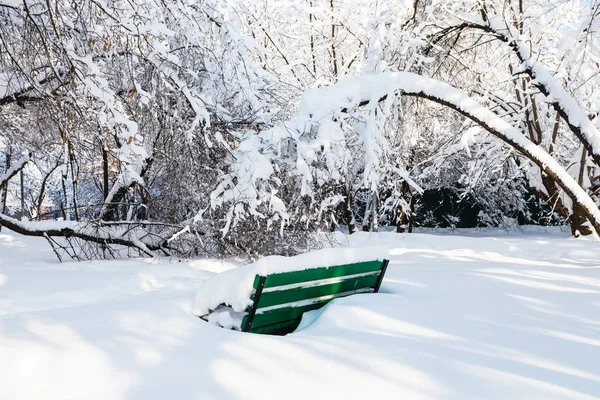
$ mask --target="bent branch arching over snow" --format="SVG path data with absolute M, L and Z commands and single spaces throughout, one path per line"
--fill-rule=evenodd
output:
M 481 18 L 473 17 L 473 21 L 467 21 L 459 25 L 456 29 L 477 29 L 488 33 L 509 45 L 520 62 L 523 70 L 532 79 L 533 83 L 546 97 L 546 101 L 557 111 L 573 133 L 582 143 L 596 164 L 600 166 L 600 131 L 589 118 L 585 111 L 566 90 L 558 79 L 553 76 L 543 63 L 536 59 L 537 55 L 532 51 L 531 40 L 518 32 L 516 28 L 505 21 L 502 17 L 493 15 L 486 15 L 485 21 L 480 21 Z
M 600 211 L 595 203 L 587 193 L 555 159 L 543 149 L 532 142 L 519 130 L 488 109 L 471 98 L 462 91 L 443 82 L 406 72 L 398 72 L 364 76 L 354 79 L 340 82 L 333 87 L 313 89 L 303 95 L 300 113 L 311 119 L 317 120 L 372 102 L 378 102 L 392 95 L 400 94 L 424 98 L 446 106 L 460 113 L 473 121 L 520 152 L 538 166 L 556 182 L 574 202 L 580 205 L 597 234 L 600 234 Z

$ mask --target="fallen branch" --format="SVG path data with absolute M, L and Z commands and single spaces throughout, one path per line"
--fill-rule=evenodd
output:
M 19 221 L 4 214 L 0 214 L 0 224 L 15 232 L 26 236 L 43 237 L 47 239 L 52 237 L 75 238 L 102 245 L 118 245 L 135 248 L 146 255 L 155 256 L 155 251 L 162 251 L 166 248 L 160 243 L 154 243 L 151 241 L 145 241 L 135 235 L 140 232 L 133 230 L 121 232 L 117 229 L 112 229 L 99 223 L 87 223 L 64 221 L 51 221 L 37 222 Z

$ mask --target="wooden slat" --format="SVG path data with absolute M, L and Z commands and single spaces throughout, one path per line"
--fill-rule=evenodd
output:
M 303 313 L 312 310 L 318 309 L 326 304 L 334 298 L 342 297 L 359 293 L 365 293 L 370 290 L 367 288 L 351 291 L 333 294 L 324 298 L 307 299 L 307 300 L 294 303 L 289 303 L 278 306 L 273 306 L 274 309 L 263 311 L 259 309 L 255 315 L 252 327 L 256 328 L 277 323 L 284 321 L 301 318 Z
M 256 314 L 253 322 L 252 331 L 262 327 L 279 323 L 282 321 L 286 321 L 301 318 L 303 313 L 312 310 L 317 309 L 326 304 L 329 300 L 298 307 L 288 307 L 270 311 L 264 313 Z
M 379 279 L 379 275 L 371 275 L 339 281 L 339 282 L 317 286 L 303 287 L 279 291 L 263 292 L 259 300 L 258 309 L 275 305 L 283 304 L 317 297 L 369 287 L 375 287 Z
M 253 289 L 256 289 L 257 288 L 261 277 L 260 275 L 256 275 L 253 283 Z
M 314 286 L 319 286 L 334 283 L 340 282 L 344 280 L 361 278 L 367 276 L 371 276 L 376 275 L 380 277 L 381 271 L 372 271 L 370 272 L 362 273 L 342 276 L 324 279 L 301 282 L 285 285 L 272 287 L 264 289 L 263 292 L 271 292 L 288 290 L 307 287 Z
M 251 328 L 250 332 L 255 333 L 278 334 L 280 335 L 282 334 L 286 334 L 294 331 L 299 325 L 301 321 L 301 318 L 285 321 L 270 325 L 255 328 Z
M 268 288 L 285 285 L 324 279 L 381 270 L 382 266 L 382 261 L 366 262 L 318 268 L 314 268 L 300 271 L 296 271 L 284 273 L 280 273 L 268 275 L 264 287 Z

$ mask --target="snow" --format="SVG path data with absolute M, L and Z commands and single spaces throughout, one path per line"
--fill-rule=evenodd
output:
M 198 316 L 203 316 L 223 303 L 230 306 L 236 312 L 243 312 L 252 302 L 250 298 L 253 291 L 253 285 L 256 275 L 264 276 L 276 273 L 287 272 L 354 263 L 388 259 L 388 248 L 378 246 L 351 248 L 331 248 L 319 250 L 293 257 L 273 256 L 263 258 L 255 263 L 230 270 L 216 275 L 204 282 L 197 294 L 193 313 Z
M 449 399 L 600 399 L 600 245 L 597 241 L 568 238 L 567 232 L 526 228 L 521 234 L 498 231 L 446 231 L 410 234 L 362 233 L 338 238 L 355 250 L 375 244 L 389 248 L 391 261 L 379 294 L 356 295 L 335 300 L 323 309 L 307 314 L 299 331 L 284 337 L 247 334 L 213 326 L 191 315 L 194 295 L 207 279 L 235 267 L 235 263 L 210 260 L 145 259 L 58 264 L 43 239 L 22 237 L 2 230 L 0 243 L 0 399 L 244 399 L 364 398 Z

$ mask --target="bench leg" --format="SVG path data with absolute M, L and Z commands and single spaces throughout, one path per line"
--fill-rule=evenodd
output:
M 249 332 L 251 328 L 254 317 L 256 313 L 257 308 L 266 280 L 266 276 L 261 276 L 258 283 L 254 296 L 254 301 L 246 319 L 246 323 L 242 330 L 244 332 Z
M 377 293 L 379 290 L 381 285 L 389 263 L 389 260 L 384 260 L 382 266 L 382 267 L 378 280 L 374 289 L 374 293 Z

